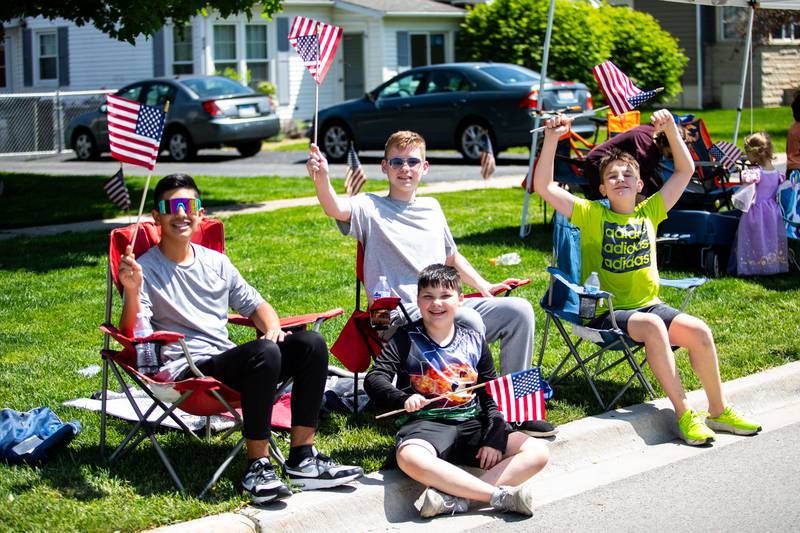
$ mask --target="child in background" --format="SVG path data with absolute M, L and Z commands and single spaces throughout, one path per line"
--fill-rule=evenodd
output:
M 742 171 L 742 182 L 755 183 L 756 191 L 755 201 L 748 211 L 742 214 L 731 252 L 728 270 L 730 274 L 742 276 L 778 274 L 788 272 L 788 249 L 786 233 L 780 208 L 776 200 L 776 193 L 779 185 L 785 180 L 785 176 L 772 165 L 773 147 L 769 136 L 763 131 L 748 136 L 745 140 L 745 150 L 749 161 L 758 167 Z
M 798 91 L 791 105 L 794 120 L 787 133 L 787 175 L 791 178 L 793 172 L 800 174 L 800 91 Z

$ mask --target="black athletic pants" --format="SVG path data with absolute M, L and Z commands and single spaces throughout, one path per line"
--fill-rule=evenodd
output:
M 326 381 L 328 364 L 328 350 L 325 340 L 319 333 L 311 331 L 300 331 L 287 336 L 280 344 L 267 340 L 254 340 L 221 353 L 197 366 L 206 376 L 212 376 L 240 393 L 243 419 L 243 435 L 246 439 L 261 440 L 269 438 L 273 403 L 278 384 L 289 378 L 293 379 L 291 404 L 292 426 L 316 427 Z

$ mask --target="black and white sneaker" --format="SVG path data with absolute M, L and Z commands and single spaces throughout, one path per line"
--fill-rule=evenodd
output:
M 363 472 L 362 468 L 357 466 L 340 465 L 332 459 L 314 449 L 315 456 L 305 458 L 296 466 L 285 465 L 284 470 L 288 477 L 291 484 L 296 485 L 306 490 L 324 489 L 339 486 L 354 480 L 362 476 Z
M 543 438 L 553 436 L 558 433 L 558 428 L 552 424 L 544 420 L 535 420 L 531 421 L 510 423 L 513 431 L 519 431 L 536 438 Z
M 265 457 L 259 459 L 252 463 L 245 475 L 242 481 L 243 490 L 250 494 L 252 502 L 256 504 L 261 504 L 286 498 L 292 495 L 292 490 L 278 477 L 269 459 Z

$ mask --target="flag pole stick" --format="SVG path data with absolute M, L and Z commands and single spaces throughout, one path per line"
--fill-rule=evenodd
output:
M 436 401 L 445 398 L 449 395 L 455 393 L 467 392 L 478 388 L 486 386 L 486 381 L 466 388 L 460 389 L 446 393 L 430 399 L 428 403 Z M 376 416 L 375 419 L 383 418 L 401 413 L 407 410 L 403 408 L 381 414 Z
M 147 175 L 146 182 L 143 191 L 138 212 L 133 235 L 131 242 L 131 249 L 134 250 L 142 215 L 146 199 L 149 188 L 149 184 L 152 176 L 153 170 L 150 170 Z M 169 108 L 169 99 L 165 103 L 164 109 L 165 119 Z M 158 154 L 156 154 L 157 159 Z M 163 128 L 162 133 L 163 135 Z
M 318 111 L 319 89 L 319 80 L 318 82 L 320 63 L 320 55 L 321 51 L 320 46 L 321 29 L 318 22 L 316 28 L 317 39 L 316 68 L 314 76 L 315 86 L 314 120 L 314 144 L 317 145 L 318 135 Z
M 593 109 L 583 113 L 570 116 L 574 119 L 586 117 L 591 116 L 598 112 L 603 111 L 609 108 L 609 106 L 603 106 L 597 109 Z M 540 126 L 540 127 L 530 130 L 529 133 L 532 133 L 542 131 L 546 129 L 546 126 Z

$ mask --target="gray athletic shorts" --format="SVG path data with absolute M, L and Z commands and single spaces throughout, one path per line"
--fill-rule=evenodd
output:
M 614 314 L 617 324 L 621 330 L 627 334 L 628 321 L 633 314 L 638 312 L 654 314 L 663 320 L 668 331 L 672 320 L 682 312 L 664 303 L 660 303 L 653 305 L 635 309 L 623 310 L 615 310 Z M 608 312 L 594 318 L 587 326 L 595 329 L 611 329 L 613 326 L 609 312 Z

